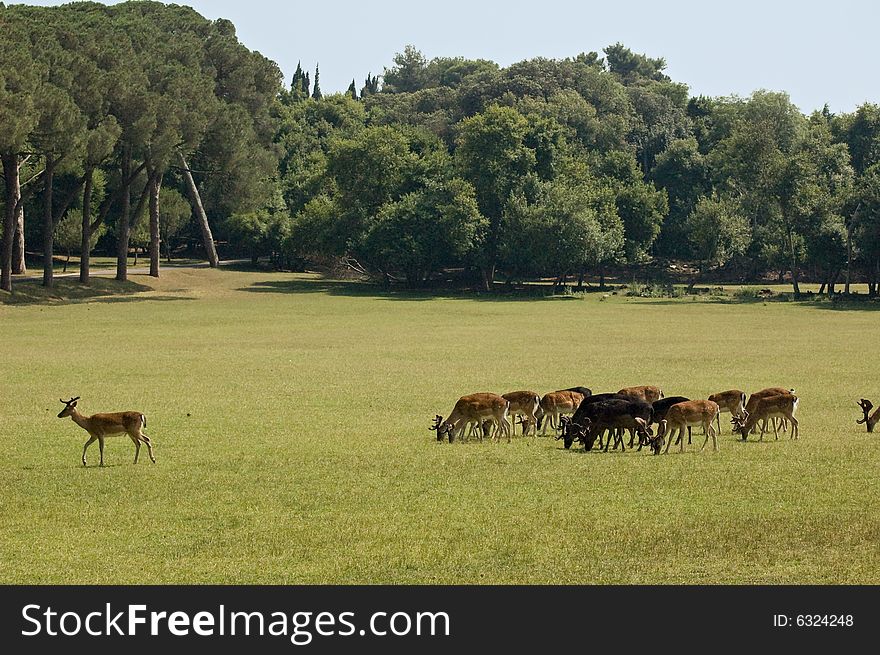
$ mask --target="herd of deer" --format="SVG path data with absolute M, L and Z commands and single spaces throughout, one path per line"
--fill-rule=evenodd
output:
M 691 400 L 681 396 L 668 397 L 656 386 L 625 387 L 616 393 L 593 394 L 587 387 L 574 387 L 540 396 L 533 391 L 520 391 L 499 395 L 492 393 L 477 393 L 459 398 L 448 418 L 437 415 L 430 430 L 436 431 L 438 442 L 446 436 L 451 443 L 468 428 L 481 439 L 491 433 L 494 439 L 505 435 L 509 443 L 513 430 L 509 416 L 522 425 L 524 435 L 535 434 L 542 428 L 545 435 L 547 425 L 561 433 L 555 438 L 564 440 L 566 449 L 577 439 L 590 451 L 597 439 L 601 448 L 603 433 L 608 432 L 605 448 L 606 452 L 614 435 L 614 447 L 623 449 L 623 429 L 630 432 L 629 447 L 633 446 L 635 436 L 639 436 L 639 450 L 647 444 L 656 455 L 665 443 L 667 453 L 677 432 L 680 450 L 684 450 L 683 431 L 688 430 L 688 444 L 692 427 L 702 427 L 706 436 L 702 449 L 711 437 L 717 451 L 716 435 L 720 432 L 720 413 L 731 413 L 733 429 L 744 439 L 760 427 L 760 441 L 771 424 L 777 439 L 780 424 L 784 432 L 791 425 L 791 438 L 798 439 L 798 420 L 794 417 L 799 401 L 793 389 L 769 388 L 753 393 L 747 400 L 744 391 L 731 390 L 711 395 L 707 400 Z M 78 396 L 62 402 L 65 406 L 57 418 L 69 417 L 90 434 L 82 453 L 82 464 L 86 467 L 86 450 L 95 441 L 99 441 L 100 465 L 104 465 L 104 438 L 127 435 L 135 445 L 134 464 L 138 461 L 141 443 L 146 444 L 151 462 L 156 463 L 152 440 L 142 431 L 146 426 L 146 415 L 133 411 L 84 415 L 77 410 Z M 880 419 L 880 407 L 872 413 L 873 405 L 868 399 L 861 399 L 858 404 L 864 414 L 858 424 L 865 424 L 870 434 Z M 653 432 L 652 424 L 658 424 L 657 435 Z
M 637 435 L 639 451 L 646 444 L 657 455 L 664 444 L 667 453 L 677 433 L 676 443 L 684 450 L 683 434 L 687 428 L 689 444 L 691 427 L 702 427 L 706 438 L 700 451 L 712 437 L 713 447 L 717 451 L 717 435 L 720 431 L 720 413 L 730 413 L 733 430 L 746 440 L 750 433 L 760 430 L 760 441 L 771 425 L 777 440 L 779 429 L 790 430 L 791 438 L 798 439 L 799 424 L 795 415 L 799 402 L 794 390 L 778 387 L 764 389 L 747 396 L 743 391 L 734 389 L 711 395 L 705 400 L 692 400 L 682 396 L 666 397 L 656 385 L 621 388 L 617 393 L 593 394 L 587 387 L 576 387 L 548 393 L 542 397 L 531 391 L 518 391 L 505 394 L 477 393 L 460 398 L 447 418 L 437 415 L 430 430 L 435 431 L 439 442 L 445 437 L 451 442 L 466 432 L 482 438 L 491 434 L 494 441 L 505 435 L 509 443 L 514 430 L 510 418 L 522 426 L 523 435 L 545 433 L 548 425 L 559 433 L 556 438 L 563 439 L 566 449 L 575 441 L 583 443 L 586 450 L 591 450 L 596 440 L 602 448 L 604 433 L 609 433 L 603 448 L 607 451 L 614 437 L 614 447 L 624 450 L 623 431 L 629 431 L 631 448 Z M 870 402 L 862 399 L 861 405 L 869 432 L 880 417 L 880 408 L 869 418 Z

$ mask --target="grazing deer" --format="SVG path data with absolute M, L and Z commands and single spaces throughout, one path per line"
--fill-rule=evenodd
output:
M 558 422 L 559 417 L 565 414 L 572 414 L 577 410 L 584 398 L 583 394 L 579 392 L 568 390 L 561 390 L 548 393 L 541 398 L 538 413 L 538 419 L 537 426 L 543 425 L 542 434 L 545 435 L 548 423 L 555 429 Z
M 147 445 L 149 456 L 152 462 L 156 462 L 153 452 L 152 443 L 149 437 L 143 433 L 142 428 L 146 427 L 146 418 L 144 414 L 132 411 L 112 413 L 101 413 L 86 417 L 76 409 L 79 396 L 66 401 L 60 400 L 66 407 L 58 414 L 58 418 L 71 417 L 74 422 L 89 433 L 90 437 L 83 447 L 82 464 L 86 467 L 86 449 L 97 439 L 99 443 L 100 466 L 104 466 L 103 454 L 105 437 L 121 436 L 126 433 L 135 445 L 134 464 L 138 462 L 141 441 Z
M 784 395 L 791 395 L 795 393 L 795 389 L 788 389 L 779 387 L 773 388 L 766 388 L 751 394 L 745 407 L 745 414 L 752 414 L 760 399 L 781 394 Z M 773 418 L 774 430 L 777 430 L 776 418 Z M 758 426 L 753 424 L 751 431 L 755 432 Z M 784 418 L 783 420 L 783 432 L 787 427 Z M 766 424 L 761 426 L 761 430 L 766 430 Z
M 486 419 L 494 422 L 496 426 L 494 441 L 499 433 L 506 434 L 509 443 L 511 439 L 511 426 L 507 418 L 510 404 L 507 400 L 493 393 L 476 393 L 459 398 L 448 418 L 444 421 L 442 416 L 436 415 L 434 424 L 428 429 L 437 432 L 437 440 L 441 442 L 445 435 L 451 444 L 457 436 L 462 434 L 467 424 L 476 422 L 480 427 Z
M 868 399 L 861 399 L 858 403 L 864 414 L 864 416 L 862 420 L 857 421 L 858 424 L 866 424 L 867 432 L 872 433 L 875 425 L 880 419 L 880 407 L 869 416 L 869 412 L 873 408 L 873 404 Z
M 623 388 L 617 392 L 618 394 L 641 400 L 650 404 L 664 397 L 662 390 L 656 386 L 647 385 L 643 386 L 639 386 Z
M 745 410 L 746 404 L 746 396 L 745 392 L 735 389 L 725 391 L 710 395 L 707 399 L 718 404 L 720 410 L 717 419 L 717 433 L 721 434 L 720 413 L 729 413 L 733 416 L 742 416 Z
M 523 427 L 523 436 L 527 435 L 532 426 L 537 425 L 537 418 L 536 413 L 540 406 L 540 396 L 536 393 L 532 391 L 517 391 L 504 394 L 501 396 L 510 402 L 509 415 L 515 422 L 518 416 L 524 420 L 518 421 Z M 537 436 L 537 429 L 535 428 L 535 436 Z
M 778 431 L 776 422 L 771 419 L 782 418 L 790 422 L 792 427 L 790 438 L 797 439 L 799 434 L 799 427 L 798 422 L 794 415 L 798 407 L 799 401 L 798 397 L 789 393 L 783 393 L 761 398 L 753 405 L 752 413 L 747 412 L 744 416 L 734 417 L 730 420 L 735 430 L 741 434 L 742 440 L 746 442 L 749 432 L 761 422 L 761 432 L 759 441 L 763 441 L 763 437 L 766 430 L 767 421 L 771 420 L 774 430 L 775 437 L 778 441 Z
M 705 432 L 706 437 L 700 451 L 704 449 L 710 437 L 712 438 L 714 451 L 718 451 L 715 427 L 712 425 L 720 411 L 719 406 L 716 402 L 709 400 L 692 400 L 685 402 L 678 403 L 669 408 L 665 418 L 660 424 L 658 435 L 662 435 L 666 442 L 665 454 L 667 453 L 677 430 L 678 436 L 676 443 L 680 443 L 680 452 L 684 451 L 684 429 L 695 426 L 702 426 Z

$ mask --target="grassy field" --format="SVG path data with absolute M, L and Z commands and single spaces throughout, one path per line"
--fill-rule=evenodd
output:
M 353 283 L 331 282 L 307 275 L 178 269 L 158 281 L 138 275 L 124 288 L 107 279 L 69 303 L 24 288 L 28 304 L 0 306 L 0 583 L 880 583 L 880 437 L 855 424 L 859 396 L 880 402 L 875 352 L 879 316 L 868 303 L 847 312 L 828 302 L 801 303 L 631 299 L 619 295 L 525 300 L 388 294 Z M 437 444 L 428 428 L 435 413 L 447 414 L 459 395 L 476 391 L 551 390 L 580 384 L 605 392 L 635 384 L 660 384 L 667 393 L 700 397 L 731 387 L 793 386 L 800 395 L 801 440 L 737 442 L 725 424 L 719 452 L 696 452 L 702 437 L 684 454 L 567 452 L 552 439 Z M 72 394 L 86 413 L 130 409 L 144 411 L 159 463 L 132 465 L 133 447 L 128 438 L 108 440 L 105 469 L 97 468 L 97 445 L 90 448 L 90 468 L 79 465 L 85 431 L 55 416 Z M 59 298 L 76 284 L 62 281 Z

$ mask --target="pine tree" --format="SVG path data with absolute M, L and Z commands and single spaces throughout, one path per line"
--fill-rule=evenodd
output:
M 358 97 L 354 78 L 348 88 L 347 92 L 354 100 L 358 100 Z
M 322 97 L 322 95 L 319 84 L 319 68 L 316 64 L 316 70 L 314 86 L 312 97 L 313 99 L 320 100 Z

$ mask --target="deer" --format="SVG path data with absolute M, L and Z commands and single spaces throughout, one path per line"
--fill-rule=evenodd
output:
M 863 419 L 857 421 L 857 424 L 865 424 L 868 433 L 873 433 L 874 427 L 880 418 L 880 408 L 876 409 L 873 414 L 869 415 L 870 410 L 873 408 L 873 404 L 868 399 L 860 399 L 858 404 L 864 413 Z
M 666 445 L 664 453 L 668 453 L 669 448 L 673 441 L 673 437 L 678 431 L 678 439 L 675 443 L 680 443 L 680 452 L 684 452 L 684 430 L 689 427 L 702 426 L 705 432 L 706 437 L 700 451 L 704 449 L 711 436 L 713 443 L 713 451 L 718 451 L 716 430 L 713 424 L 720 411 L 719 405 L 715 402 L 710 400 L 692 400 L 673 405 L 667 412 L 665 419 L 661 421 L 658 433 L 665 439 Z
M 778 431 L 776 422 L 771 419 L 782 418 L 792 423 L 790 438 L 798 440 L 799 430 L 799 424 L 794 415 L 798 407 L 799 401 L 798 397 L 790 393 L 781 393 L 775 395 L 767 396 L 758 399 L 754 405 L 751 413 L 747 412 L 744 416 L 734 417 L 730 420 L 735 430 L 741 434 L 742 440 L 746 442 L 749 432 L 761 422 L 761 432 L 759 441 L 763 441 L 763 437 L 766 430 L 767 420 L 772 420 L 775 437 L 778 441 Z
M 100 466 L 104 467 L 104 437 L 112 437 L 127 434 L 135 446 L 134 464 L 137 464 L 142 441 L 147 446 L 150 459 L 155 465 L 152 440 L 142 431 L 146 426 L 146 417 L 143 413 L 132 411 L 109 413 L 101 413 L 85 416 L 77 410 L 77 403 L 80 397 L 75 397 L 67 401 L 59 400 L 66 407 L 58 414 L 58 418 L 71 417 L 74 422 L 89 433 L 90 437 L 83 447 L 82 460 L 83 467 L 87 466 L 86 457 L 87 448 L 98 439 L 100 456 Z
M 720 413 L 729 413 L 733 416 L 740 416 L 744 414 L 746 403 L 746 393 L 737 389 L 732 389 L 710 395 L 707 399 L 718 404 L 720 410 L 717 419 L 717 431 L 719 435 L 721 431 L 720 418 Z
M 639 386 L 623 388 L 617 392 L 618 394 L 641 400 L 650 404 L 664 397 L 662 390 L 656 386 L 647 385 L 643 386 Z
M 568 390 L 559 390 L 561 391 L 550 392 L 546 394 L 541 398 L 538 413 L 538 419 L 537 426 L 539 427 L 543 424 L 542 434 L 546 436 L 546 431 L 548 423 L 554 428 L 560 416 L 566 414 L 573 414 L 577 410 L 585 396 L 580 392 Z
M 617 399 L 588 404 L 571 418 L 564 416 L 560 418 L 562 433 L 557 439 L 564 439 L 564 448 L 569 449 L 575 440 L 582 442 L 586 451 L 590 451 L 601 434 L 608 429 L 609 435 L 605 443 L 604 451 L 607 452 L 610 445 L 613 433 L 619 429 L 628 429 L 638 435 L 640 445 L 649 444 L 654 433 L 649 426 L 651 406 L 639 400 L 621 400 Z M 615 448 L 620 444 L 622 452 L 626 449 L 622 435 L 615 440 Z
M 537 436 L 537 418 L 536 413 L 539 409 L 540 405 L 540 396 L 536 393 L 532 391 L 516 391 L 503 394 L 502 397 L 510 402 L 509 413 L 510 416 L 515 422 L 519 416 L 522 420 L 517 421 L 523 426 L 523 436 L 527 435 L 531 428 L 535 426 L 535 436 Z
M 780 394 L 788 394 L 790 395 L 795 393 L 795 389 L 788 389 L 779 387 L 773 388 L 766 388 L 751 394 L 745 406 L 744 413 L 749 414 L 753 413 L 758 401 L 762 398 L 768 397 Z M 785 419 L 783 419 L 783 432 L 786 428 Z M 752 432 L 756 431 L 757 426 L 753 424 Z M 775 424 L 776 420 L 774 417 L 774 431 L 777 427 Z M 762 430 L 766 430 L 766 425 L 762 425 Z
M 508 420 L 510 402 L 497 394 L 481 392 L 464 396 L 458 400 L 448 418 L 444 420 L 441 415 L 435 415 L 434 424 L 428 429 L 437 432 L 437 441 L 442 441 L 445 435 L 451 444 L 456 437 L 462 434 L 467 424 L 476 422 L 480 427 L 486 419 L 493 421 L 497 427 L 493 440 L 497 439 L 499 433 L 507 435 L 508 444 L 511 440 L 511 426 Z

